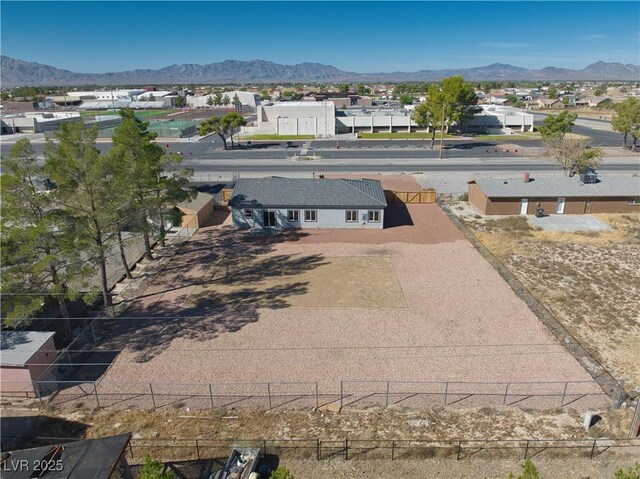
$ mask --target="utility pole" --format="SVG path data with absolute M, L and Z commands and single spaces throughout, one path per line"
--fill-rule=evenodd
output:
M 442 159 L 443 155 L 443 142 L 444 138 L 445 118 L 445 104 L 443 100 L 442 108 L 441 129 L 440 147 L 439 154 L 439 159 Z

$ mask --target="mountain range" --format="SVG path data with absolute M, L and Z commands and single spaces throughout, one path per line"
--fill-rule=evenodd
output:
M 560 80 L 564 81 L 583 80 L 640 81 L 640 65 L 599 61 L 579 70 L 551 67 L 547 67 L 540 70 L 530 70 L 506 64 L 497 63 L 480 67 L 461 69 L 421 70 L 416 72 L 368 73 L 359 73 L 343 71 L 333 66 L 316 63 L 302 63 L 294 65 L 285 65 L 263 60 L 240 61 L 230 60 L 202 65 L 196 64 L 177 64 L 157 69 L 140 69 L 110 73 L 77 73 L 33 62 L 27 62 L 2 55 L 0 61 L 2 87 L 29 86 L 66 86 L 95 84 L 100 85 L 182 84 L 225 83 L 346 82 L 436 81 L 448 76 L 461 75 L 467 80 L 481 81 L 492 80 L 536 80 L 547 81 Z

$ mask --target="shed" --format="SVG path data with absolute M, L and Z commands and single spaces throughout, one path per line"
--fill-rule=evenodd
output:
M 387 203 L 380 181 L 368 179 L 331 179 L 283 178 L 273 177 L 257 179 L 241 179 L 237 181 L 229 204 L 231 208 L 234 225 L 243 228 L 276 228 L 280 229 L 329 228 L 383 229 L 384 213 Z
M 10 395 L 35 396 L 33 382 L 39 379 L 45 371 L 55 359 L 57 354 L 53 338 L 55 332 L 15 331 L 2 331 L 0 335 L 1 343 L 0 368 L 2 373 L 2 378 L 0 382 L 0 395 Z
M 183 214 L 181 221 L 181 227 L 185 228 L 186 227 L 198 229 L 203 226 L 208 219 L 213 215 L 214 209 L 214 197 L 211 195 L 206 193 L 198 192 L 197 197 L 190 201 L 180 203 L 176 206 Z
M 100 438 L 79 440 L 71 442 L 40 447 L 3 452 L 1 456 L 2 479 L 27 479 L 33 477 L 52 479 L 103 479 L 118 478 L 129 479 L 133 477 L 126 459 L 126 450 L 131 438 L 131 432 L 119 435 Z M 38 465 L 40 470 L 35 476 L 34 469 Z

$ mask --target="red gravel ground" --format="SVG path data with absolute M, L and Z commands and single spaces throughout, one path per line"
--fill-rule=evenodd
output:
M 108 390 L 111 382 L 136 382 L 145 395 L 149 388 L 140 382 L 199 382 L 300 381 L 317 382 L 321 393 L 338 392 L 341 380 L 392 381 L 466 381 L 470 382 L 511 381 L 585 381 L 568 387 L 566 403 L 575 399 L 572 407 L 593 407 L 595 399 L 601 405 L 604 398 L 578 394 L 602 392 L 575 359 L 548 332 L 544 326 L 435 205 L 408 205 L 406 210 L 410 223 L 378 231 L 323 230 L 286 232 L 275 235 L 238 231 L 225 225 L 202 229 L 186 244 L 143 297 L 133 303 L 112 339 L 127 344 L 103 378 L 102 388 Z M 406 307 L 380 308 L 291 307 L 286 298 L 303 294 L 314 286 L 296 280 L 296 273 L 340 257 L 389 257 L 405 298 Z M 523 407 L 548 407 L 560 404 L 558 395 L 544 401 L 527 397 L 533 393 L 561 394 L 564 384 L 541 386 L 511 385 L 509 401 Z M 450 385 L 448 401 L 461 406 L 482 405 L 464 393 L 482 391 L 495 395 L 489 404 L 503 404 L 505 385 Z M 435 402 L 442 403 L 445 385 L 399 384 L 391 384 L 391 400 L 417 408 L 425 395 L 409 397 L 412 392 L 433 392 Z M 385 383 L 344 384 L 354 399 L 376 392 L 372 403 L 384 401 Z M 213 277 L 221 278 L 234 292 L 202 291 L 202 287 Z M 174 393 L 206 392 L 206 385 L 164 387 Z M 315 387 L 308 385 L 271 385 L 283 392 L 296 390 L 310 393 Z M 243 259 L 249 256 L 262 260 L 261 268 L 243 268 Z M 261 280 L 282 277 L 279 285 L 260 290 Z M 255 385 L 256 394 L 263 393 L 264 385 Z

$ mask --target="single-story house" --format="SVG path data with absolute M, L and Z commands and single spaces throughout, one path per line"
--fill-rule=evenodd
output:
M 193 200 L 180 203 L 175 207 L 182 213 L 181 222 L 181 228 L 187 227 L 197 229 L 203 226 L 208 219 L 213 215 L 214 209 L 214 197 L 208 193 L 198 192 L 196 197 Z
M 522 178 L 476 178 L 468 183 L 468 200 L 484 215 L 534 215 L 538 202 L 546 214 L 628 213 L 640 213 L 640 177 L 609 177 L 597 179 L 592 183 L 586 182 L 577 175 L 573 177 L 549 177 L 532 178 L 525 173 Z
M 564 104 L 561 100 L 557 99 L 540 98 L 536 100 L 536 105 L 539 107 L 543 108 L 562 109 L 566 106 Z
M 574 103 L 576 107 L 585 106 L 595 108 L 602 107 L 606 106 L 611 103 L 611 98 L 607 97 L 599 97 L 591 96 L 593 97 L 588 97 L 581 99 L 576 99 Z
M 57 354 L 53 338 L 55 333 L 51 332 L 17 331 L 1 331 L 0 336 L 1 349 L 0 362 L 0 369 L 2 373 L 2 378 L 0 382 L 0 395 L 11 395 L 34 396 L 36 392 L 32 383 L 38 379 L 55 359 Z
M 257 179 L 241 179 L 236 182 L 232 196 L 229 201 L 234 225 L 241 228 L 316 229 L 326 228 L 383 229 L 384 211 L 387 204 L 382 186 L 379 180 L 361 179 L 309 179 L 272 177 Z

